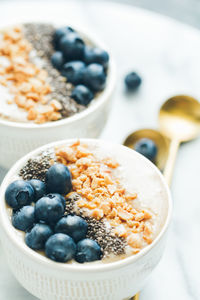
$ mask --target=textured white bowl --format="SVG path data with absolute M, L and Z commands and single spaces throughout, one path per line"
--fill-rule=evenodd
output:
M 44 300 L 121 300 L 132 296 L 142 289 L 149 275 L 158 263 L 163 253 L 166 240 L 166 235 L 170 219 L 171 219 L 172 203 L 169 190 L 162 175 L 156 167 L 149 161 L 141 155 L 134 151 L 121 145 L 106 142 L 101 140 L 89 139 L 83 139 L 84 142 L 105 149 L 107 155 L 113 155 L 124 168 L 125 177 L 132 183 L 132 176 L 139 179 L 137 185 L 139 190 L 145 186 L 145 193 L 151 193 L 154 191 L 153 182 L 157 181 L 159 189 L 161 190 L 161 197 L 155 201 L 154 199 L 144 200 L 145 204 L 149 201 L 149 205 L 154 209 L 156 207 L 160 217 L 159 231 L 154 241 L 140 252 L 137 254 L 128 258 L 107 264 L 62 264 L 54 262 L 41 255 L 27 247 L 23 239 L 19 237 L 11 223 L 8 215 L 4 197 L 6 189 L 12 178 L 25 163 L 30 158 L 34 156 L 46 148 L 47 146 L 37 149 L 18 161 L 9 171 L 2 184 L 0 194 L 0 229 L 2 246 L 4 250 L 10 267 L 17 280 L 31 293 L 37 297 Z M 67 140 L 47 145 L 51 146 L 66 143 L 71 143 L 76 140 Z M 143 199 L 143 189 L 140 193 Z M 148 171 L 143 172 L 144 168 Z M 153 176 L 149 177 L 150 172 Z
M 97 37 L 90 34 L 85 31 L 80 30 L 73 25 L 72 25 L 81 35 L 86 40 L 99 47 L 108 51 L 110 56 L 106 86 L 104 90 L 91 103 L 85 110 L 70 117 L 58 121 L 45 123 L 46 124 L 35 124 L 30 122 L 24 123 L 8 121 L 0 117 L 0 167 L 8 168 L 21 157 L 35 148 L 51 142 L 61 140 L 67 138 L 97 138 L 100 134 L 106 124 L 111 106 L 111 100 L 114 89 L 116 73 L 115 66 L 111 53 L 104 44 Z M 57 26 L 62 26 L 62 24 L 56 25 Z

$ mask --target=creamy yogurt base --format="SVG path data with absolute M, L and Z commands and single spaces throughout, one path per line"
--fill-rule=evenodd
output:
M 9 92 L 8 88 L 0 84 L 0 117 L 11 120 L 16 121 L 23 122 L 27 122 L 27 113 L 22 109 L 18 108 L 18 107 L 13 101 L 14 96 Z M 0 56 L 0 65 L 5 67 L 9 67 L 10 64 L 7 58 L 3 56 Z M 2 39 L 2 35 L 0 33 L 0 40 Z M 0 80 L 1 78 L 3 76 L 0 76 Z
M 1 101 L 0 106 L 0 117 L 4 118 L 2 119 L 7 119 L 12 121 L 21 122 L 27 122 L 27 112 L 22 109 L 18 107 L 13 101 L 14 96 L 10 94 L 7 88 L 1 85 L 0 86 L 0 97 Z M 9 102 L 13 102 L 14 103 L 9 104 Z

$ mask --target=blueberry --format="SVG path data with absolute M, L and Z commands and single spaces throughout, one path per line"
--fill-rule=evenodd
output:
M 76 246 L 72 238 L 65 234 L 61 233 L 57 233 L 57 234 L 52 235 L 47 241 L 45 245 L 45 252 L 47 257 L 55 261 L 60 262 L 66 262 L 70 260 L 74 257 L 76 250 Z
M 153 140 L 146 138 L 142 138 L 135 144 L 134 149 L 138 152 L 143 155 L 150 160 L 153 161 L 155 160 L 158 150 L 156 145 Z
M 65 217 L 64 217 L 59 220 L 55 227 L 55 232 L 63 233 L 68 235 L 72 237 L 75 242 L 79 242 L 78 241 L 83 239 L 86 237 L 88 226 L 87 222 L 82 218 L 78 216 L 67 215 L 69 216 Z
M 59 49 L 59 44 L 60 40 L 63 36 L 68 34 L 69 33 L 74 32 L 74 30 L 70 27 L 62 27 L 57 29 L 56 29 L 53 36 L 53 44 L 55 48 L 55 49 Z
M 131 91 L 132 91 L 138 88 L 140 85 L 142 81 L 142 80 L 138 74 L 134 72 L 130 72 L 132 73 L 127 74 L 125 78 L 125 84 L 128 90 Z
M 87 238 L 82 240 L 77 243 L 77 249 L 75 257 L 75 260 L 80 263 L 89 262 L 97 260 L 100 260 L 102 254 L 101 249 L 97 242 L 96 242 L 93 240 Z
M 25 241 L 27 245 L 31 248 L 35 250 L 40 250 L 44 249 L 45 244 L 47 240 L 53 233 L 52 229 L 47 225 L 45 224 L 36 224 L 31 230 L 25 234 Z
M 102 65 L 96 63 L 92 63 L 86 67 L 84 74 L 84 81 L 85 85 L 95 91 L 99 91 L 104 89 L 106 80 L 106 75 L 104 71 L 104 69 Z
M 83 106 L 87 106 L 91 101 L 94 97 L 94 96 L 91 90 L 87 87 L 83 85 L 77 85 L 73 90 L 71 96 L 77 103 L 83 105 Z
M 74 84 L 78 84 L 82 82 L 83 81 L 83 77 L 85 69 L 85 64 L 81 61 L 73 61 L 65 64 L 64 65 L 62 69 L 62 75 L 67 78 L 67 81 L 72 83 Z
M 58 51 L 56 51 L 51 57 L 51 62 L 54 68 L 59 69 L 57 70 L 61 70 L 63 65 L 65 62 L 64 56 L 63 56 L 62 52 Z
M 46 191 L 46 187 L 45 183 L 37 179 L 32 179 L 27 182 L 30 183 L 34 190 L 35 194 L 34 200 L 35 202 L 39 199 L 45 195 Z
M 51 199 L 56 197 L 56 198 L 60 200 L 64 208 L 66 207 L 66 202 L 65 198 L 61 195 L 57 193 L 50 193 L 52 194 L 47 194 L 47 197 L 51 198 Z
M 83 58 L 86 64 L 97 63 L 103 65 L 104 68 L 107 68 L 109 59 L 109 54 L 104 50 L 100 48 L 95 47 L 95 48 L 87 46 L 86 46 L 84 50 L 84 58 Z
M 13 182 L 7 187 L 5 194 L 5 199 L 8 205 L 15 209 L 19 209 L 20 208 L 23 206 L 28 205 L 33 201 L 34 201 L 34 190 L 32 186 L 28 182 L 21 180 L 17 180 Z
M 83 40 L 82 39 L 77 33 L 73 32 L 67 34 L 62 37 L 59 44 L 60 48 L 60 49 L 63 53 L 63 54 L 68 61 L 71 60 L 77 60 L 82 59 L 85 45 Z
M 71 175 L 69 170 L 65 165 L 57 163 L 50 167 L 46 173 L 46 178 L 47 192 L 52 193 L 66 194 L 69 193 L 72 188 Z
M 12 218 L 12 223 L 15 228 L 20 230 L 25 231 L 32 227 L 35 221 L 35 210 L 33 206 L 25 206 L 23 207 L 17 211 L 13 213 Z
M 51 198 L 47 196 L 44 196 L 37 201 L 35 205 L 35 215 L 37 220 L 40 221 L 53 225 L 56 222 L 63 216 L 65 210 L 63 204 L 59 198 L 60 197 L 54 196 L 56 197 Z

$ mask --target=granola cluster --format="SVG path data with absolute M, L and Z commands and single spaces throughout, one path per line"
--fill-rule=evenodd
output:
M 127 192 L 125 188 L 121 185 L 120 181 L 113 172 L 119 167 L 118 163 L 112 159 L 99 159 L 88 149 L 87 145 L 81 144 L 78 142 L 70 146 L 58 146 L 55 150 L 57 161 L 68 166 L 72 175 L 72 183 L 74 192 L 78 193 L 81 197 L 76 203 L 80 210 L 84 210 L 89 216 L 94 218 L 97 220 L 107 220 L 112 227 L 115 234 L 119 237 L 125 238 L 128 244 L 132 249 L 132 253 L 136 253 L 147 244 L 151 243 L 153 238 L 152 221 L 152 214 L 147 209 L 139 208 L 133 204 L 137 197 L 136 193 L 131 194 Z
M 60 119 L 61 115 L 60 111 L 62 107 L 58 101 L 53 99 L 49 101 L 47 96 L 51 93 L 51 87 L 47 81 L 47 72 L 30 61 L 30 54 L 32 47 L 30 43 L 24 38 L 21 26 L 14 26 L 16 27 L 8 28 L 1 32 L 2 36 L 0 43 L 0 55 L 5 58 L 8 63 L 4 65 L 0 64 L 0 83 L 9 89 L 9 92 L 14 95 L 13 101 L 16 103 L 19 108 L 24 108 L 27 112 L 27 119 L 39 124 L 49 121 L 55 121 Z M 13 100 L 9 100 L 9 104 L 11 104 Z

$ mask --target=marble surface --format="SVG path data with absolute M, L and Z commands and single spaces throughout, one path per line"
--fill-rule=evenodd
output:
M 157 128 L 157 113 L 162 102 L 170 96 L 181 93 L 190 94 L 200 99 L 200 86 L 199 82 L 200 72 L 200 32 L 192 28 L 165 17 L 129 6 L 107 2 L 85 1 L 76 1 L 48 1 L 48 5 L 42 1 L 11 2 L 1 1 L 0 6 L 0 25 L 22 21 L 33 20 L 59 20 L 65 23 L 72 21 L 97 33 L 111 48 L 117 64 L 118 72 L 118 78 L 112 112 L 101 138 L 121 143 L 129 132 L 144 127 Z M 199 176 L 200 162 L 199 154 L 200 144 L 200 138 L 181 147 L 177 160 L 172 186 L 172 191 L 174 202 L 174 212 L 167 245 L 165 253 L 159 265 L 151 276 L 141 293 L 140 300 L 200 300 L 200 282 L 199 278 L 200 262 L 199 256 L 200 250 L 199 230 L 200 226 Z M 8 269 L 4 256 L 0 247 L 0 300 L 32 300 L 37 299 L 25 291 L 17 282 Z M 123 84 L 124 75 L 131 70 L 139 71 L 143 79 L 143 83 L 139 91 L 131 96 L 126 95 Z M 0 168 L 0 181 L 7 171 Z

